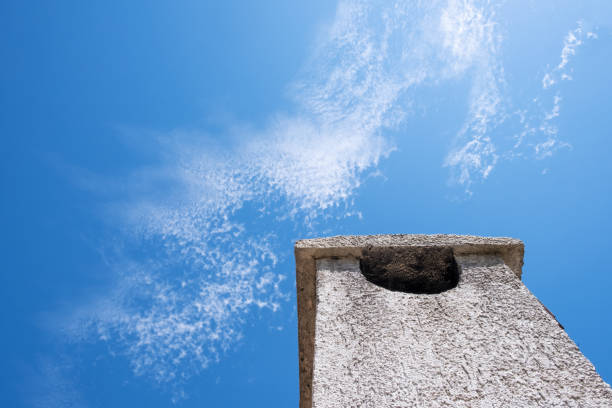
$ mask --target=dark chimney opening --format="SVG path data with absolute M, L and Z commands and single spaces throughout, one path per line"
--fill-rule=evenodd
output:
M 437 294 L 456 287 L 459 281 L 460 272 L 451 247 L 369 247 L 364 248 L 360 262 L 361 272 L 368 281 L 388 290 L 419 294 Z

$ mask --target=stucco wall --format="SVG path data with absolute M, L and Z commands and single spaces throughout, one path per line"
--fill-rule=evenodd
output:
M 457 287 L 437 294 L 415 294 L 389 290 L 368 281 L 361 271 L 358 257 L 338 251 L 341 256 L 335 259 L 311 256 L 314 281 L 314 302 L 308 303 L 303 290 L 300 321 L 301 366 L 310 359 L 310 379 L 301 374 L 302 408 L 389 407 L 516 407 L 541 406 L 612 407 L 612 391 L 555 320 L 521 282 L 516 271 L 507 266 L 502 252 L 473 250 L 473 254 L 465 253 L 454 256 L 461 271 Z M 305 313 L 309 313 L 313 324 L 307 328 Z M 521 244 L 520 256 L 522 265 L 522 242 L 505 241 L 511 245 Z M 298 298 L 301 284 L 308 280 L 298 276 Z M 312 345 L 310 356 L 304 346 Z M 307 367 L 301 367 L 302 374 L 308 374 Z M 456 235 L 453 242 L 462 244 Z

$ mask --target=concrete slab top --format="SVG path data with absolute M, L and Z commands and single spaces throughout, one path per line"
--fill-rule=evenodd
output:
M 346 236 L 338 236 L 300 240 L 296 242 L 295 249 L 296 263 L 305 262 L 314 259 L 341 257 L 350 257 L 361 258 L 364 249 L 372 247 L 380 248 L 409 247 L 451 247 L 456 255 L 477 254 L 481 255 L 494 254 L 501 256 L 504 261 L 520 278 L 522 270 L 524 250 L 524 245 L 521 240 L 505 237 L 487 237 L 464 235 L 438 234 L 427 235 L 421 234 L 386 234 L 382 235 Z M 314 269 L 309 268 L 307 272 L 314 273 Z
M 438 246 L 485 245 L 507 246 L 508 245 L 523 245 L 522 241 L 517 239 L 505 237 L 488 237 L 464 235 L 442 234 L 384 234 L 380 235 L 350 235 L 326 237 L 322 238 L 305 239 L 297 241 L 295 245 L 296 248 L 329 248 L 352 247 L 381 246 Z

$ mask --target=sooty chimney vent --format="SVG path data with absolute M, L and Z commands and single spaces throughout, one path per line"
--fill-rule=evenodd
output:
M 394 291 L 419 294 L 437 294 L 456 287 L 459 281 L 459 268 L 455 259 L 452 247 L 399 247 L 391 248 L 369 247 L 364 249 L 360 261 L 360 270 L 368 281 L 384 288 Z

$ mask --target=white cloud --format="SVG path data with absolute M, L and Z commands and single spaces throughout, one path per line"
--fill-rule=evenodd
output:
M 273 113 L 264 129 L 239 128 L 238 143 L 223 149 L 201 135 L 186 135 L 179 131 L 158 138 L 160 155 L 159 164 L 135 171 L 126 182 L 126 196 L 112 205 L 111 218 L 119 222 L 128 237 L 113 265 L 117 275 L 115 287 L 75 313 L 66 328 L 72 338 L 103 340 L 129 359 L 136 374 L 150 376 L 160 383 L 180 383 L 216 361 L 243 336 L 243 324 L 253 310 L 277 310 L 288 297 L 282 283 L 286 276 L 277 270 L 279 237 L 262 231 L 278 230 L 282 222 L 317 223 L 336 211 L 339 216 L 350 214 L 351 199 L 366 173 L 393 150 L 393 144 L 383 136 L 385 130 L 399 125 L 416 103 L 411 94 L 420 86 L 438 85 L 448 79 L 467 78 L 471 81 L 468 115 L 457 136 L 456 145 L 445 160 L 456 182 L 468 189 L 476 177 L 487 178 L 501 157 L 491 133 L 507 116 L 503 101 L 504 71 L 499 60 L 500 39 L 493 6 L 487 1 L 467 0 L 390 2 L 340 0 L 335 19 L 326 30 L 296 82 L 291 86 L 296 105 L 295 114 Z M 537 154 L 544 155 L 561 145 L 552 136 L 536 145 Z M 558 100 L 549 114 L 548 122 L 559 115 Z
M 258 231 L 268 231 L 284 219 L 304 219 L 307 224 L 337 208 L 348 205 L 364 171 L 373 167 L 393 149 L 381 132 L 398 124 L 410 109 L 410 98 L 404 96 L 417 85 L 459 75 L 475 65 L 481 79 L 474 88 L 472 121 L 469 126 L 484 134 L 498 96 L 485 83 L 489 68 L 481 44 L 490 40 L 491 24 L 471 2 L 453 2 L 441 9 L 442 2 L 393 4 L 341 0 L 335 19 L 293 88 L 298 107 L 296 115 L 274 114 L 264 130 L 241 130 L 243 143 L 224 149 L 190 135 L 173 134 L 158 138 L 162 153 L 159 165 L 136 171 L 128 181 L 126 191 L 137 191 L 112 206 L 112 218 L 120 220 L 129 238 L 114 266 L 118 276 L 115 288 L 75 314 L 66 330 L 74 338 L 103 340 L 128 357 L 136 374 L 152 376 L 159 383 L 180 382 L 208 366 L 241 338 L 243 321 L 253 309 L 277 310 L 287 296 L 281 285 L 285 275 L 276 270 L 275 237 Z M 429 27 L 432 21 L 440 22 L 433 33 Z M 352 213 L 341 209 L 340 214 Z
M 560 115 L 562 98 L 561 92 L 558 88 L 561 81 L 568 81 L 573 79 L 572 75 L 571 62 L 576 55 L 578 48 L 584 44 L 584 40 L 596 39 L 597 35 L 592 32 L 584 32 L 584 21 L 578 21 L 576 28 L 571 30 L 565 35 L 560 55 L 560 62 L 552 69 L 544 74 L 542 81 L 542 88 L 545 92 L 531 104 L 529 110 L 532 116 L 528 119 L 523 116 L 521 122 L 523 129 L 516 137 L 515 149 L 524 144 L 530 148 L 537 159 L 543 159 L 552 156 L 555 151 L 564 148 L 571 148 L 570 144 L 559 139 L 559 129 L 556 122 Z M 543 101 L 547 101 L 548 107 L 543 105 Z M 554 89 L 554 95 L 550 94 Z
M 440 18 L 440 27 L 443 37 L 443 44 L 445 51 L 449 52 L 450 57 L 450 65 L 455 73 L 460 73 L 475 66 L 487 69 L 492 55 L 496 52 L 497 44 L 496 24 L 493 18 L 492 10 L 488 2 L 480 2 L 457 0 L 450 0 L 443 9 Z
M 495 20 L 495 8 L 488 2 L 450 1 L 443 12 L 440 25 L 444 36 L 444 46 L 457 59 L 453 65 L 456 71 L 464 70 L 470 67 L 473 78 L 469 99 L 469 114 L 456 139 L 457 146 L 450 151 L 445 161 L 445 165 L 451 168 L 453 175 L 451 180 L 461 185 L 469 192 L 475 174 L 483 178 L 487 178 L 499 159 L 496 147 L 488 132 L 503 119 L 502 94 L 501 90 L 504 84 L 504 72 L 498 60 L 498 55 L 501 37 L 497 31 L 498 24 Z
M 554 79 L 550 73 L 546 73 L 543 78 L 542 81 L 542 85 L 543 89 L 546 89 L 556 84 L 556 80 Z
M 571 57 L 575 56 L 577 48 L 583 43 L 581 38 L 583 34 L 582 25 L 579 21 L 578 26 L 575 30 L 569 32 L 565 38 L 564 42 L 564 46 L 561 53 L 561 61 L 557 67 L 558 71 L 564 69 L 569 62 Z
M 448 17 L 443 18 L 442 25 L 452 40 L 445 41 L 451 55 L 457 55 L 472 63 L 473 75 L 469 115 L 457 138 L 457 145 L 447 156 L 445 165 L 451 168 L 454 181 L 471 193 L 470 187 L 475 180 L 486 179 L 499 161 L 505 158 L 522 157 L 533 157 L 540 159 L 550 157 L 558 149 L 571 147 L 571 145 L 558 139 L 559 130 L 556 121 L 560 115 L 562 98 L 558 90 L 553 96 L 541 95 L 528 102 L 526 107 L 509 113 L 512 103 L 509 95 L 504 91 L 506 84 L 499 54 L 501 37 L 497 32 L 498 24 L 494 21 L 495 9 L 486 2 L 480 3 L 481 9 L 468 2 L 452 2 L 448 3 L 457 21 L 448 22 Z M 550 91 L 561 82 L 572 79 L 571 61 L 586 38 L 594 40 L 598 36 L 592 32 L 585 33 L 583 21 L 579 21 L 576 28 L 569 31 L 564 38 L 559 63 L 542 77 L 542 90 Z M 514 143 L 510 146 L 505 146 L 500 134 L 518 125 L 520 129 L 514 136 Z M 456 11 L 457 7 L 461 8 L 461 12 Z
M 575 56 L 579 47 L 583 45 L 585 40 L 593 40 L 598 38 L 596 33 L 589 31 L 585 32 L 583 20 L 579 20 L 575 29 L 569 31 L 563 39 L 563 45 L 560 56 L 560 62 L 549 72 L 544 75 L 542 82 L 543 89 L 547 89 L 561 81 L 573 79 L 571 75 L 572 71 L 569 65 L 571 61 Z

